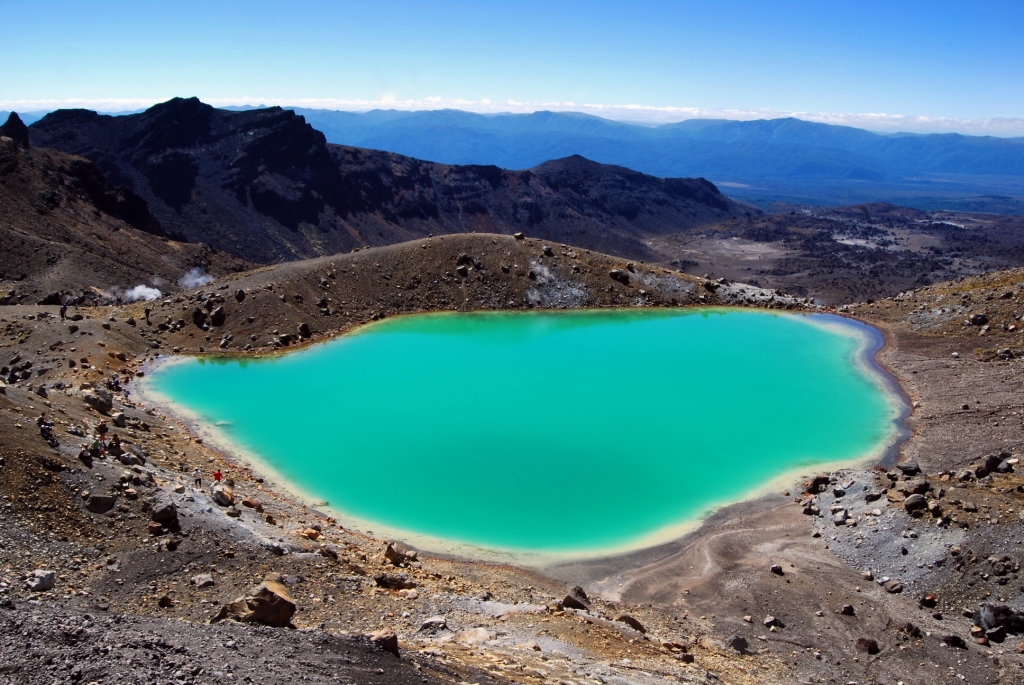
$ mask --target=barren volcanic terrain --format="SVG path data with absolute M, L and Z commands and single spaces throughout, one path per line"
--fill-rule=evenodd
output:
M 821 475 L 774 495 L 718 511 L 699 531 L 668 545 L 617 558 L 532 570 L 414 552 L 366 531 L 348 530 L 228 454 L 218 453 L 158 407 L 141 405 L 134 378 L 162 354 L 267 354 L 325 339 L 382 316 L 445 310 L 722 305 L 814 309 L 804 301 L 727 281 L 707 280 L 555 242 L 482 234 L 442 236 L 233 274 L 151 303 L 74 309 L 63 322 L 52 305 L 12 305 L 0 308 L 0 361 L 5 382 L 0 399 L 0 675 L 12 682 L 285 682 L 511 682 L 532 683 L 1019 682 L 1024 671 L 1019 651 L 1023 483 L 1013 471 L 1024 439 L 1019 392 L 1024 273 L 1016 270 L 921 287 L 892 299 L 847 306 L 842 312 L 880 326 L 888 342 L 878 359 L 897 377 L 914 407 L 906 422 L 913 433 L 891 465 Z M 122 442 L 122 456 L 78 456 L 102 420 Z M 54 423 L 55 448 L 41 438 L 34 421 L 43 410 Z M 209 488 L 213 469 L 222 470 L 229 487 Z M 583 496 L 569 484 L 559 484 L 550 496 Z M 380 489 L 398 475 L 381 463 Z M 194 467 L 204 476 L 201 488 L 191 479 Z

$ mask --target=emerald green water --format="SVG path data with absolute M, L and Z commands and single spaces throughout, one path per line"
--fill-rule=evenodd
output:
M 815 317 L 737 310 L 707 309 L 556 313 L 496 313 L 421 315 L 387 320 L 325 344 L 278 357 L 254 360 L 189 359 L 157 368 L 147 387 L 208 425 L 216 425 L 233 444 L 306 493 L 325 500 L 341 515 L 398 531 L 501 550 L 563 553 L 626 547 L 704 513 L 717 504 L 735 500 L 793 469 L 860 457 L 880 448 L 894 433 L 894 403 L 856 355 L 865 345 L 865 331 Z

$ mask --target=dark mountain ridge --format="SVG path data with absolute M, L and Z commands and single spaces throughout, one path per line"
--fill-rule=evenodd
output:
M 604 163 L 616 164 L 657 176 L 699 176 L 730 184 L 728 192 L 736 197 L 768 200 L 788 198 L 826 204 L 887 200 L 935 208 L 963 198 L 994 193 L 1024 197 L 1024 139 L 952 134 L 880 134 L 860 129 L 787 118 L 751 121 L 691 120 L 654 127 L 612 121 L 581 113 L 537 112 L 530 114 L 483 115 L 453 110 L 403 112 L 378 110 L 361 113 L 298 108 L 299 112 L 332 143 L 371 147 L 451 164 L 493 164 L 512 169 L 528 168 L 548 159 L 576 154 Z M 989 211 L 1007 211 L 1007 203 L 989 203 Z M 1024 213 L 1024 205 L 1017 201 L 1015 208 Z
M 108 116 L 85 110 L 59 110 L 29 126 L 32 145 L 55 148 L 93 160 L 111 181 L 145 198 L 156 224 L 151 231 L 179 240 L 205 243 L 248 260 L 266 263 L 346 251 L 358 247 L 396 243 L 435 233 L 525 231 L 540 238 L 641 258 L 651 254 L 644 241 L 648 237 L 743 214 L 748 209 L 722 195 L 714 185 L 702 179 L 658 178 L 620 167 L 599 164 L 576 156 L 544 163 L 524 171 L 508 171 L 492 165 L 452 165 L 427 162 L 397 154 L 331 144 L 301 116 L 280 108 L 240 111 L 219 110 L 194 99 L 174 99 L 136 115 Z

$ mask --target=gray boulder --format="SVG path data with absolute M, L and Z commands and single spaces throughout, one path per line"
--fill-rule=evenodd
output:
M 167 493 L 160 491 L 154 497 L 151 513 L 151 519 L 167 527 L 176 522 L 178 517 L 176 506 L 172 499 Z
M 92 389 L 83 392 L 82 398 L 84 402 L 95 410 L 103 414 L 109 413 L 113 406 L 113 402 L 111 394 L 102 388 L 93 387 Z
M 86 507 L 90 512 L 97 513 L 105 513 L 113 509 L 116 502 L 116 496 L 112 495 L 108 495 L 90 494 L 86 501 Z
M 37 569 L 33 571 L 26 581 L 26 585 L 29 590 L 36 592 L 45 592 L 51 590 L 55 585 L 56 577 L 54 571 Z
M 562 601 L 562 606 L 566 608 L 590 611 L 590 607 L 589 598 L 581 587 L 577 586 L 570 591 Z
M 442 616 L 438 615 L 429 617 L 423 620 L 419 629 L 420 632 L 435 633 L 440 632 L 448 629 L 446 618 Z
M 917 510 L 926 508 L 928 504 L 924 496 L 920 494 L 911 494 L 904 502 L 904 507 L 907 512 L 913 512 Z

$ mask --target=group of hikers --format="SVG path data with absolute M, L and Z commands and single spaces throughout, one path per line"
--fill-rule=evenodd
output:
M 202 475 L 199 467 L 194 467 L 192 474 L 195 486 L 198 490 L 202 488 Z M 220 483 L 223 478 L 223 474 L 218 470 L 214 470 L 211 475 L 214 483 Z
M 107 455 L 116 457 L 124 454 L 120 437 L 115 433 L 107 441 L 107 435 L 110 431 L 106 422 L 102 420 L 95 426 L 93 443 L 82 443 L 79 459 L 88 465 L 94 459 L 103 458 Z

